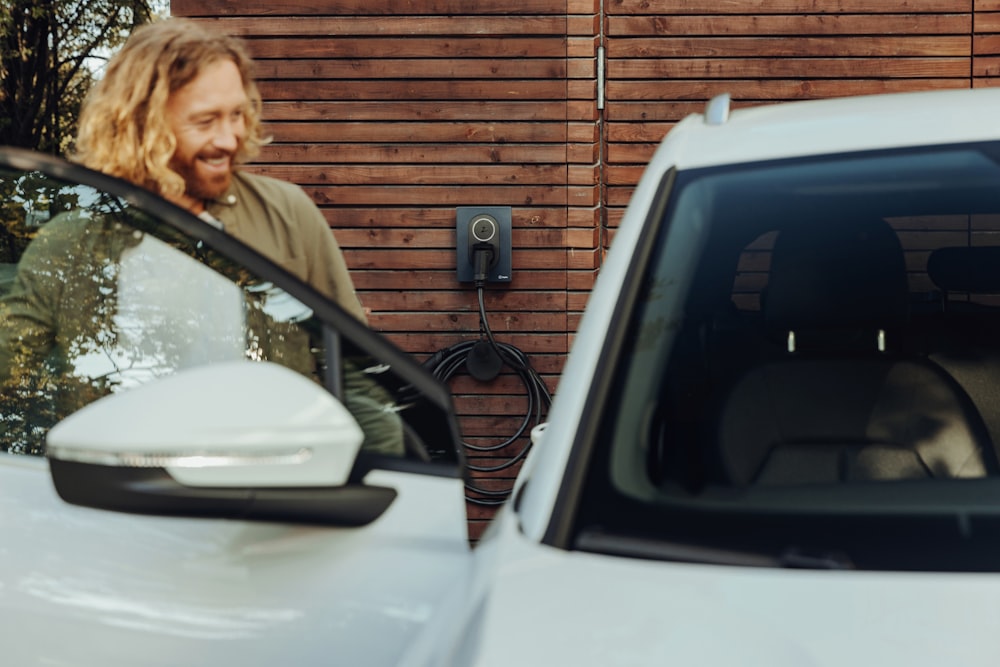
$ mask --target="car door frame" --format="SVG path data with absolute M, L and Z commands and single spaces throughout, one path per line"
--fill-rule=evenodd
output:
M 54 156 L 16 147 L 0 146 L 0 168 L 38 173 L 68 183 L 76 183 L 111 194 L 163 224 L 205 245 L 234 262 L 245 267 L 261 279 L 272 282 L 312 310 L 322 324 L 323 340 L 327 358 L 327 371 L 323 386 L 341 400 L 338 378 L 341 361 L 341 339 L 345 338 L 362 351 L 392 368 L 394 373 L 409 384 L 415 392 L 438 408 L 447 421 L 447 431 L 439 435 L 455 453 L 456 465 L 434 461 L 419 461 L 412 458 L 378 457 L 377 468 L 441 476 L 466 478 L 468 474 L 457 416 L 450 390 L 411 356 L 340 307 L 337 303 L 242 241 L 150 191 L 127 181 Z

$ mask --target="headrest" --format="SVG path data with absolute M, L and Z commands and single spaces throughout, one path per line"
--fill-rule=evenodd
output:
M 770 276 L 763 305 L 765 321 L 771 331 L 790 331 L 864 329 L 889 329 L 904 324 L 908 316 L 909 291 L 903 252 L 896 234 L 886 222 L 878 220 L 848 224 L 806 224 L 780 231 L 772 253 Z
M 947 292 L 1000 293 L 1000 247 L 988 247 L 947 247 L 934 250 L 928 260 L 927 271 L 932 282 L 940 289 Z

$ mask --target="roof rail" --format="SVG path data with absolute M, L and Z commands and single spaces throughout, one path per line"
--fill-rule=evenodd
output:
M 727 122 L 729 117 L 731 97 L 729 93 L 722 93 L 712 98 L 707 104 L 704 115 L 706 124 L 712 126 L 721 125 Z

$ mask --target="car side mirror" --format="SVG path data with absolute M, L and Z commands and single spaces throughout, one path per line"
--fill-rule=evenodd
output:
M 121 393 L 109 395 L 72 414 L 50 430 L 45 440 L 52 478 L 59 495 L 67 502 L 91 507 L 137 513 L 304 522 L 343 525 L 365 525 L 382 514 L 395 497 L 395 490 L 347 483 L 364 436 L 353 416 L 336 398 L 315 382 L 280 365 L 266 362 L 235 361 L 189 369 Z

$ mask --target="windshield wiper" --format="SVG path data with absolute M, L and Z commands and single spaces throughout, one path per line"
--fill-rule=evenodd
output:
M 576 549 L 589 552 L 629 557 L 680 562 L 763 567 L 781 567 L 783 563 L 777 558 L 759 553 L 707 547 L 701 545 L 611 534 L 598 530 L 589 530 L 579 533 L 574 545 Z
M 761 552 L 713 547 L 704 545 L 612 534 L 596 529 L 582 531 L 577 538 L 573 547 L 582 551 L 627 557 L 690 563 L 755 567 L 816 569 L 856 569 L 853 563 L 845 554 L 832 552 L 819 552 L 813 553 L 794 547 L 787 548 L 776 556 Z
M 830 552 L 810 553 L 791 546 L 778 556 L 778 563 L 780 567 L 799 569 L 819 569 L 842 570 L 855 569 L 855 565 L 846 554 Z

